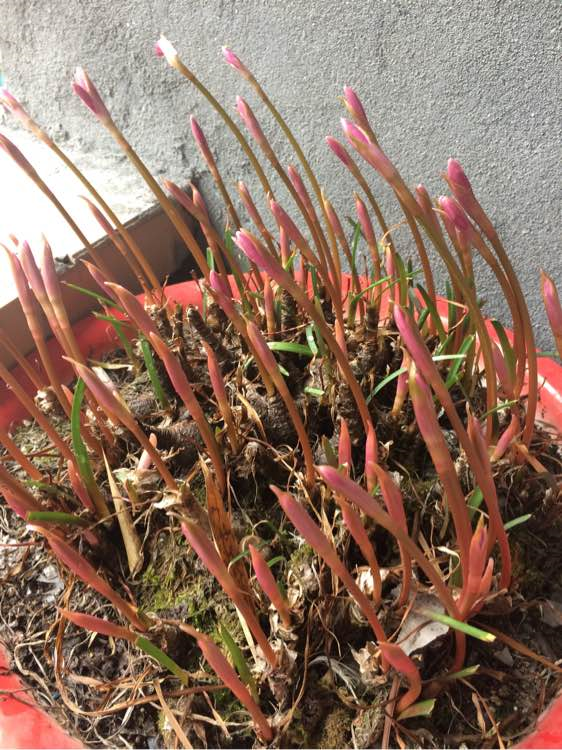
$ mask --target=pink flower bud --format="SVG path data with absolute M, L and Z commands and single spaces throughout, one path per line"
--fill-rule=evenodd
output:
M 331 136 L 327 136 L 325 139 L 328 145 L 332 151 L 342 162 L 345 166 L 349 168 L 353 165 L 353 161 L 349 155 L 345 148 L 338 140 Z
M 470 231 L 471 225 L 461 207 L 452 198 L 445 196 L 440 196 L 438 200 L 439 205 L 447 217 L 453 224 L 457 230 L 464 234 Z
M 7 138 L 4 134 L 0 134 L 0 147 L 33 181 L 39 180 L 39 176 L 34 168 L 15 144 Z
M 455 188 L 473 196 L 473 192 L 470 181 L 468 179 L 461 165 L 457 160 L 450 158 L 447 165 L 447 175 L 450 181 L 452 189 L 456 196 Z
M 543 271 L 541 271 L 541 288 L 544 304 L 560 357 L 562 357 L 562 307 L 556 286 L 551 278 Z
M 366 161 L 378 171 L 384 179 L 394 186 L 400 178 L 396 169 L 392 163 L 379 147 L 369 141 L 362 130 L 345 120 L 346 125 L 344 131 L 348 140 Z
M 268 148 L 267 140 L 252 110 L 245 100 L 241 96 L 236 96 L 236 108 L 246 127 L 258 144 L 263 148 Z
M 302 234 L 289 216 L 279 203 L 278 203 L 272 199 L 270 201 L 270 208 L 279 226 L 284 228 L 290 241 L 297 245 L 302 252 L 303 248 L 306 248 L 306 242 Z
M 372 493 L 377 484 L 377 475 L 372 465 L 377 464 L 378 458 L 378 446 L 375 429 L 372 425 L 369 425 L 365 446 L 365 474 L 368 492 Z
M 372 224 L 365 204 L 360 197 L 356 193 L 355 200 L 356 211 L 362 232 L 368 245 L 376 247 L 376 240 Z
M 106 283 L 106 279 L 100 270 L 93 264 L 85 260 L 81 261 L 97 284 L 103 293 L 113 300 L 117 306 L 121 305 L 120 301 L 115 293 Z
M 249 548 L 254 572 L 259 583 L 264 592 L 280 615 L 284 625 L 288 628 L 291 624 L 291 620 L 290 611 L 287 602 L 282 595 L 271 571 L 265 559 L 259 550 L 253 545 L 249 543 L 248 548 Z
M 225 60 L 228 64 L 238 72 L 245 78 L 249 78 L 251 74 L 247 67 L 241 62 L 239 58 L 229 47 L 223 46 L 222 49 L 222 53 Z
M 344 103 L 348 111 L 358 125 L 363 128 L 368 129 L 370 126 L 363 106 L 358 96 L 352 88 L 348 86 L 344 86 Z
M 73 90 L 100 121 L 105 122 L 111 122 L 111 117 L 98 91 L 86 72 L 81 68 L 77 66 L 72 84 Z
M 314 209 L 308 192 L 300 175 L 295 167 L 289 164 L 287 171 L 290 180 L 295 190 L 303 204 L 309 216 L 314 218 Z
M 346 419 L 340 418 L 340 433 L 338 447 L 338 462 L 340 466 L 346 466 L 348 474 L 352 466 L 352 452 L 351 439 Z
M 415 188 L 415 196 L 417 204 L 419 205 L 423 216 L 434 232 L 441 234 L 439 223 L 437 219 L 431 199 L 427 190 L 424 185 L 420 184 Z
M 198 147 L 207 162 L 210 160 L 214 162 L 210 150 L 207 140 L 202 130 L 195 117 L 191 116 L 190 121 L 192 133 Z
M 134 295 L 126 289 L 118 284 L 110 282 L 105 282 L 105 286 L 114 292 L 118 299 L 121 305 L 125 310 L 130 318 L 141 332 L 147 337 L 153 334 L 159 337 L 158 329 L 142 305 Z
M 268 273 L 271 277 L 275 278 L 277 274 L 277 263 L 261 244 L 258 239 L 246 230 L 242 229 L 235 234 L 235 241 L 238 246 L 247 257 L 251 261 L 257 265 L 259 269 Z
M 127 628 L 119 626 L 114 623 L 101 618 L 83 613 L 71 611 L 62 608 L 58 611 L 63 617 L 78 626 L 87 630 L 111 637 L 118 638 L 122 638 L 134 642 L 137 638 L 136 634 Z
M 178 61 L 178 54 L 174 46 L 162 35 L 161 35 L 159 39 L 155 44 L 154 50 L 156 55 L 159 57 L 164 57 L 169 64 L 173 66 Z
M 344 118 L 340 118 L 341 127 L 348 141 L 353 145 L 355 140 L 366 144 L 370 144 L 370 140 L 362 128 L 355 124 Z
M 6 87 L 2 87 L 0 90 L 0 104 L 26 127 L 30 127 L 32 120 L 20 103 Z

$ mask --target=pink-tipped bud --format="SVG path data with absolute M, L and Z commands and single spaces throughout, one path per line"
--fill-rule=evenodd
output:
M 332 151 L 340 160 L 345 166 L 349 168 L 353 166 L 353 160 L 349 155 L 345 148 L 338 140 L 331 136 L 327 136 L 325 139 L 328 145 Z
M 345 466 L 348 473 L 352 468 L 352 451 L 351 440 L 347 422 L 344 418 L 340 418 L 340 432 L 338 446 L 338 462 L 340 466 Z
M 447 217 L 458 231 L 465 234 L 471 231 L 471 225 L 462 209 L 456 201 L 449 197 L 445 196 L 440 196 L 438 200 L 438 204 Z
M 269 348 L 265 339 L 260 331 L 254 323 L 250 321 L 247 324 L 247 331 L 250 341 L 266 370 L 271 373 L 278 370 L 278 365 L 272 352 Z
M 249 78 L 251 74 L 247 67 L 241 62 L 239 58 L 229 47 L 223 46 L 222 49 L 222 53 L 224 58 L 227 63 L 238 72 L 245 78 Z
M 287 172 L 290 180 L 296 192 L 303 204 L 309 216 L 313 218 L 315 213 L 309 194 L 297 169 L 293 165 L 288 165 Z
M 106 283 L 105 277 L 99 269 L 93 264 L 85 260 L 81 261 L 88 271 L 102 292 L 112 299 L 118 307 L 121 304 L 115 292 Z
M 376 247 L 376 239 L 369 214 L 364 202 L 356 193 L 355 195 L 355 203 L 357 215 L 362 232 L 368 245 Z
M 252 110 L 246 101 L 242 97 L 238 96 L 236 98 L 236 108 L 246 127 L 258 144 L 263 148 L 268 148 L 267 140 Z
M 28 242 L 24 240 L 19 245 L 18 249 L 20 262 L 30 287 L 38 298 L 46 294 L 43 280 L 32 251 Z
M 386 642 L 381 642 L 379 645 L 383 656 L 390 665 L 397 671 L 405 675 L 410 683 L 410 687 L 407 692 L 399 701 L 396 709 L 398 713 L 402 712 L 416 701 L 422 691 L 421 678 L 418 668 L 411 658 L 406 654 L 400 646 Z
M 545 308 L 555 340 L 559 355 L 562 359 L 562 307 L 556 286 L 552 278 L 543 271 L 541 271 L 541 290 Z
M 347 121 L 342 121 L 345 122 L 344 132 L 349 142 L 367 162 L 379 172 L 384 179 L 392 185 L 396 184 L 400 178 L 396 169 L 392 163 L 380 148 L 373 143 L 369 141 L 363 130 L 352 124 Z
M 419 184 L 415 190 L 415 198 L 418 205 L 426 222 L 436 233 L 441 234 L 439 224 L 431 199 L 427 190 L 423 184 Z
M 204 217 L 209 218 L 208 210 L 205 202 L 201 193 L 193 183 L 190 183 L 190 187 L 192 192 L 192 196 L 194 205 L 200 210 Z
M 135 472 L 139 477 L 143 472 L 147 471 L 152 467 L 153 459 L 149 451 L 144 448 L 136 466 Z M 152 432 L 149 437 L 149 441 L 153 448 L 157 448 L 157 436 Z
M 235 242 L 249 260 L 256 264 L 260 270 L 267 272 L 269 276 L 275 278 L 277 275 L 277 263 L 274 259 L 261 244 L 256 237 L 246 230 L 242 229 L 235 234 Z
M 212 160 L 210 149 L 208 143 L 204 134 L 200 126 L 194 116 L 190 116 L 190 123 L 193 136 L 196 143 L 204 157 L 207 162 L 211 158 Z
M 490 457 L 491 462 L 497 461 L 501 459 L 517 436 L 521 431 L 521 424 L 519 416 L 517 414 L 513 414 L 511 418 L 510 423 L 501 435 Z
M 302 251 L 307 245 L 305 240 L 302 234 L 289 216 L 279 203 L 271 199 L 269 203 L 272 212 L 279 226 L 284 228 L 290 241 L 294 243 Z
M 451 184 L 451 188 L 456 196 L 456 192 L 455 189 L 462 191 L 467 194 L 474 196 L 471 184 L 466 175 L 460 163 L 456 160 L 452 158 L 449 158 L 447 166 L 447 176 Z
M 135 633 L 128 629 L 111 622 L 98 617 L 61 608 L 59 611 L 62 616 L 74 624 L 89 631 L 116 638 L 122 638 L 134 642 L 137 637 Z
M 371 495 L 377 484 L 377 475 L 372 465 L 377 464 L 378 460 L 378 446 L 376 434 L 374 427 L 370 424 L 368 429 L 365 446 L 365 473 L 367 488 L 368 491 Z
M 120 304 L 125 310 L 138 329 L 147 337 L 151 334 L 159 336 L 158 329 L 142 305 L 134 295 L 126 289 L 118 284 L 110 282 L 105 282 L 106 288 L 114 292 L 118 299 Z
M 360 127 L 365 129 L 369 129 L 369 123 L 363 106 L 356 92 L 350 86 L 344 86 L 344 103 L 349 113 Z
M 281 593 L 273 575 L 265 559 L 259 550 L 253 545 L 249 543 L 248 547 L 251 555 L 252 565 L 257 580 L 266 595 L 280 615 L 284 625 L 288 628 L 291 624 L 291 620 L 290 611 L 287 603 Z
M 0 134 L 0 149 L 2 149 L 32 180 L 39 180 L 39 176 L 34 168 L 15 144 L 7 138 L 4 134 Z
M 21 104 L 5 86 L 0 89 L 0 104 L 4 107 L 6 111 L 10 113 L 21 122 L 24 126 L 29 128 L 32 124 L 32 120 Z
M 173 66 L 178 60 L 178 54 L 176 49 L 164 35 L 161 35 L 157 42 L 155 43 L 154 48 L 155 54 L 159 57 L 164 57 L 168 63 Z
M 357 142 L 362 143 L 367 145 L 371 143 L 368 137 L 362 128 L 345 118 L 340 118 L 340 123 L 344 134 L 349 143 L 353 145 Z
M 469 561 L 467 581 L 467 587 L 470 592 L 476 594 L 478 591 L 483 574 L 487 559 L 488 533 L 486 528 L 482 522 L 477 527 L 472 537 L 469 552 Z
M 236 313 L 232 297 L 232 292 L 228 283 L 218 272 L 211 269 L 209 279 L 209 284 L 215 295 L 218 303 L 230 319 Z
M 111 122 L 111 117 L 98 91 L 88 75 L 81 67 L 77 67 L 74 76 L 72 83 L 72 88 L 74 92 L 101 122 Z

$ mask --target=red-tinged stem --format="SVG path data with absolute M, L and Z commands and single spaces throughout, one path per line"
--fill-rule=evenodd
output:
M 45 382 L 39 373 L 32 366 L 27 358 L 21 354 L 19 350 L 14 344 L 4 330 L 0 329 L 0 343 L 14 359 L 24 372 L 37 391 L 42 390 L 45 386 Z
M 308 487 L 312 487 L 315 481 L 314 458 L 307 431 L 298 411 L 296 404 L 279 369 L 275 358 L 258 328 L 253 322 L 247 322 L 247 329 L 248 336 L 259 358 L 272 379 L 275 386 L 284 402 L 300 441 L 306 470 L 306 483 Z
M 28 286 L 22 265 L 19 259 L 3 245 L 0 246 L 5 250 L 11 269 L 21 307 L 38 353 L 50 385 L 66 415 L 70 418 L 70 405 L 61 389 L 59 377 L 56 372 L 42 330 L 35 301 Z
M 338 556 L 333 546 L 319 527 L 314 523 L 305 509 L 293 496 L 271 485 L 271 489 L 275 494 L 283 510 L 298 531 L 331 569 L 346 587 L 370 625 L 379 643 L 386 640 L 386 635 L 372 604 L 360 589 L 347 569 Z
M 22 518 L 26 520 L 28 511 L 29 512 L 42 510 L 40 503 L 36 499 L 18 479 L 0 462 L 0 486 L 5 492 L 6 499 L 11 508 Z
M 281 593 L 273 575 L 264 557 L 254 545 L 248 544 L 250 554 L 255 575 L 258 582 L 266 595 L 278 612 L 286 628 L 291 628 L 291 613 L 287 602 Z
M 205 278 L 209 276 L 209 268 L 206 260 L 200 248 L 191 231 L 174 204 L 166 195 L 126 138 L 112 121 L 103 123 L 107 129 L 151 190 L 188 249 L 193 256 Z M 109 275 L 108 279 L 113 280 Z
M 133 643 L 137 640 L 137 635 L 129 629 L 98 617 L 82 613 L 61 608 L 58 610 L 60 615 L 77 626 L 86 630 L 110 637 L 117 638 L 121 638 Z
M 225 385 L 217 358 L 212 348 L 207 342 L 202 342 L 207 356 L 208 369 L 212 388 L 222 417 L 225 423 L 229 440 L 234 453 L 237 453 L 239 449 L 239 443 L 238 434 L 228 399 Z
M 420 694 L 422 689 L 420 672 L 414 662 L 406 654 L 400 646 L 386 642 L 379 645 L 383 656 L 393 668 L 406 676 L 410 685 L 409 689 L 400 699 L 397 706 L 397 713 L 402 712 L 416 701 Z
M 510 423 L 501 435 L 490 457 L 491 463 L 500 460 L 520 433 L 521 431 L 521 421 L 518 414 L 514 413 L 511 418 Z
M 263 295 L 264 297 L 264 305 L 266 320 L 267 331 L 268 335 L 273 337 L 277 331 L 277 323 L 275 313 L 275 309 L 274 294 L 269 277 L 266 275 L 264 281 Z
M 0 376 L 12 390 L 14 394 L 30 415 L 47 435 L 66 460 L 69 460 L 75 463 L 75 458 L 72 452 L 44 414 L 39 409 L 17 380 L 7 369 L 1 362 L 0 364 Z
M 0 442 L 11 457 L 28 475 L 32 480 L 41 481 L 43 477 L 42 473 L 33 464 L 27 456 L 23 453 L 12 439 L 6 431 L 0 429 Z
M 373 473 L 378 478 L 381 492 L 387 511 L 390 517 L 403 528 L 404 532 L 408 535 L 408 530 L 402 495 L 399 489 L 385 470 L 376 463 L 371 467 L 366 467 L 368 473 Z M 411 587 L 412 571 L 411 558 L 401 541 L 398 541 L 403 573 L 403 581 L 401 593 L 397 603 L 397 607 L 401 607 L 408 602 Z
M 53 552 L 62 563 L 67 566 L 72 573 L 111 602 L 120 613 L 130 621 L 133 626 L 142 631 L 146 631 L 146 626 L 134 607 L 123 599 L 106 581 L 101 578 L 91 564 L 80 554 L 76 550 L 53 533 L 41 529 L 41 533 L 46 537 Z
M 149 339 L 164 365 L 175 390 L 182 400 L 197 426 L 210 457 L 214 468 L 221 493 L 225 490 L 226 482 L 223 460 L 215 438 L 204 413 L 178 360 L 161 338 L 153 333 L 149 333 Z
M 247 598 L 240 590 L 234 579 L 229 572 L 212 543 L 200 527 L 189 521 L 183 521 L 182 526 L 182 532 L 191 546 L 204 564 L 213 575 L 231 600 L 241 613 L 270 665 L 275 668 L 277 662 L 277 658 L 264 633 Z
M 277 255 L 277 250 L 273 238 L 271 234 L 265 225 L 260 213 L 255 204 L 247 187 L 243 181 L 238 181 L 237 188 L 239 194 L 248 215 L 256 228 L 260 233 L 269 250 L 272 255 Z
M 84 507 L 88 510 L 95 514 L 97 512 L 94 504 L 88 493 L 88 492 L 78 472 L 75 468 L 72 462 L 68 461 L 67 466 L 68 474 L 72 489 Z M 109 515 L 108 511 L 105 515 Z
M 178 490 L 177 484 L 157 451 L 129 412 L 112 393 L 108 387 L 88 368 L 77 362 L 71 362 L 77 373 L 84 381 L 87 387 L 103 409 L 113 418 L 120 422 L 130 431 L 140 444 L 151 456 L 155 466 L 170 490 L 174 492 Z
M 451 511 L 459 547 L 461 571 L 465 582 L 467 577 L 471 532 L 470 522 L 464 495 L 458 479 L 457 473 L 435 411 L 431 391 L 416 368 L 413 362 L 410 367 L 409 388 L 416 418 L 416 424 L 421 433 L 445 492 L 446 501 Z
M 366 434 L 372 424 L 364 395 L 351 369 L 348 359 L 336 341 L 332 332 L 322 315 L 289 273 L 284 270 L 276 260 L 269 256 L 263 247 L 260 248 L 258 241 L 246 232 L 245 238 L 250 238 L 250 242 L 242 242 L 241 231 L 237 235 L 237 242 L 243 251 L 247 255 L 259 265 L 286 290 L 290 293 L 301 307 L 317 325 L 327 345 L 334 355 L 355 400 Z
M 267 720 L 247 689 L 240 680 L 231 666 L 217 646 L 210 638 L 187 625 L 180 624 L 179 627 L 195 639 L 206 660 L 217 675 L 245 707 L 250 714 L 263 739 L 269 744 L 273 738 L 273 732 Z
M 225 205 L 226 205 L 231 220 L 235 230 L 239 229 L 241 225 L 238 215 L 216 164 L 216 162 L 209 147 L 205 136 L 196 119 L 191 115 L 190 120 L 193 137 L 202 155 L 205 160 Z
M 373 578 L 373 599 L 376 604 L 380 604 L 382 597 L 382 581 L 380 569 L 373 544 L 371 542 L 361 520 L 360 516 L 345 498 L 335 493 L 336 500 L 340 506 L 344 522 L 370 568 Z
M 262 87 L 249 70 L 244 76 L 256 92 L 268 109 L 278 124 L 293 148 L 313 188 L 317 201 L 323 212 L 325 223 L 330 241 L 331 253 L 325 253 L 330 257 L 334 257 L 337 253 L 337 244 L 323 201 L 322 191 L 319 183 L 298 141 L 282 116 L 270 99 Z M 319 237 L 322 236 L 322 231 L 318 224 Z

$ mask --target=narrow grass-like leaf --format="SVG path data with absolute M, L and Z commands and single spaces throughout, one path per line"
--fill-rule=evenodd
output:
M 394 371 L 387 376 L 381 381 L 377 385 L 369 395 L 367 398 L 367 403 L 370 403 L 373 397 L 379 393 L 386 385 L 392 381 L 408 371 L 407 368 L 399 368 L 398 370 Z
M 484 496 L 480 488 L 476 487 L 473 491 L 468 502 L 468 506 L 470 518 L 472 519 L 475 513 L 483 502 Z
M 312 358 L 315 355 L 310 346 L 305 345 L 294 342 L 276 341 L 271 341 L 267 343 L 270 350 L 275 351 L 280 351 L 293 353 Z
M 131 363 L 134 364 L 136 360 L 130 341 L 125 334 L 123 329 L 124 321 L 119 320 L 113 316 L 98 313 L 94 313 L 95 318 L 109 322 L 112 326 L 117 336 Z
M 306 336 L 308 345 L 313 355 L 313 356 L 317 356 L 319 352 L 319 349 L 315 339 L 314 333 L 314 329 L 313 324 L 309 324 L 306 328 Z
M 434 621 L 437 621 L 476 639 L 486 642 L 493 642 L 496 640 L 496 636 L 479 628 L 460 621 L 447 615 L 426 609 L 421 610 L 421 614 Z
M 87 296 L 89 296 L 95 299 L 104 306 L 122 312 L 121 308 L 117 307 L 115 301 L 98 292 L 88 289 L 82 287 L 66 281 L 61 282 L 66 286 Z
M 427 308 L 430 312 L 432 320 L 435 326 L 440 342 L 443 343 L 446 338 L 446 333 L 441 318 L 433 301 L 424 287 L 419 283 L 416 288 L 417 288 L 421 295 Z
M 484 413 L 481 417 L 481 419 L 484 419 L 491 414 L 493 414 L 508 408 L 510 408 L 520 403 L 516 400 L 509 400 L 498 403 L 494 408 Z
M 397 720 L 400 721 L 420 716 L 425 717 L 430 716 L 435 705 L 436 699 L 428 699 L 413 704 L 400 713 L 397 717 Z
M 477 674 L 480 668 L 480 665 L 474 665 L 453 673 L 445 675 L 439 678 L 441 680 L 445 680 L 450 681 L 458 679 L 464 679 L 471 676 Z
M 515 352 L 509 341 L 505 330 L 502 324 L 496 320 L 492 320 L 491 322 L 497 335 L 504 358 L 512 383 L 514 383 L 516 378 L 516 365 L 517 367 Z
M 172 659 L 164 652 L 156 646 L 149 640 L 141 635 L 136 640 L 136 644 L 140 649 L 153 658 L 163 667 L 176 676 L 183 684 L 187 684 L 188 680 L 188 673 L 183 669 Z
M 220 635 L 232 659 L 234 665 L 241 679 L 249 688 L 252 695 L 257 702 L 258 694 L 256 683 L 251 673 L 245 658 L 240 648 L 231 635 L 224 623 L 220 623 Z
M 475 335 L 470 335 L 464 339 L 464 340 L 458 351 L 458 355 L 463 355 L 456 360 L 458 361 L 454 361 L 449 370 L 447 378 L 445 382 L 447 389 L 449 389 L 455 385 L 459 378 L 459 373 L 463 358 L 466 358 L 469 350 L 475 341 Z
M 27 514 L 27 520 L 30 522 L 44 522 L 56 524 L 63 524 L 87 526 L 90 524 L 88 520 L 70 513 L 55 511 L 32 511 Z
M 81 425 L 80 420 L 81 408 L 85 392 L 85 382 L 79 377 L 75 386 L 71 412 L 71 436 L 73 449 L 81 479 L 83 482 L 90 497 L 96 508 L 98 515 L 102 518 L 109 516 L 109 509 L 95 479 L 86 447 L 81 435 Z
M 151 348 L 147 339 L 141 335 L 140 340 L 141 349 L 147 372 L 155 395 L 160 405 L 164 409 L 169 409 L 169 402 L 164 391 L 161 381 L 156 368 Z
M 507 531 L 521 524 L 526 523 L 532 516 L 531 512 L 530 514 L 525 514 L 521 516 L 511 520 L 504 524 L 504 529 Z
M 304 392 L 315 397 L 321 398 L 325 393 L 325 391 L 321 389 L 313 387 L 308 386 L 304 388 Z

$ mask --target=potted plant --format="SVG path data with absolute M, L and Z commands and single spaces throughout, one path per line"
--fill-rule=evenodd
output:
M 245 221 L 221 176 L 200 125 L 192 119 L 192 134 L 225 202 L 229 229 L 217 232 L 195 185 L 187 192 L 167 180 L 161 188 L 116 125 L 87 73 L 78 69 L 72 86 L 145 179 L 198 265 L 202 278 L 164 289 L 123 225 L 87 180 L 68 162 L 92 196 L 92 207 L 145 290 L 139 298 L 113 280 L 111 267 L 94 256 L 88 265 L 102 313 L 72 328 L 47 241 L 38 264 L 25 240 L 5 248 L 41 367 L 16 354 L 19 370 L 0 374 L 29 419 L 0 434 L 5 453 L 0 468 L 8 577 L 1 604 L 2 637 L 13 657 L 10 667 L 36 689 L 37 699 L 79 743 L 136 746 L 280 746 L 311 747 L 514 746 L 556 694 L 560 679 L 559 540 L 562 529 L 559 498 L 560 367 L 537 356 L 529 313 L 507 253 L 460 165 L 451 159 L 446 176 L 451 195 L 433 201 L 421 184 L 413 193 L 380 147 L 357 94 L 345 88 L 347 148 L 331 136 L 327 144 L 359 183 L 351 237 L 320 186 L 296 139 L 257 81 L 233 52 L 224 49 L 225 60 L 251 85 L 291 144 L 301 168 L 282 166 L 250 106 L 238 97 L 237 109 L 250 141 L 163 37 L 156 52 L 201 91 L 239 141 L 262 186 L 270 220 L 261 213 L 244 183 L 237 186 Z M 472 262 L 477 255 L 491 268 L 510 309 L 512 332 L 483 316 Z M 368 180 L 373 169 L 393 191 L 404 217 L 400 227 L 389 228 Z M 544 274 L 541 287 L 560 355 L 562 347 L 562 312 L 553 281 Z M 63 159 L 67 159 L 6 90 L 2 103 Z M 437 297 L 428 248 L 436 250 L 450 275 L 446 298 Z M 264 164 L 283 182 L 296 209 L 290 214 L 274 195 Z M 46 187 L 21 153 L 2 135 L 0 144 L 44 191 Z M 187 210 L 202 229 L 207 247 L 198 245 L 178 206 Z M 399 243 L 407 231 L 417 250 L 416 258 L 406 258 Z M 54 336 L 46 342 L 39 325 L 41 308 Z M 75 742 L 49 735 L 40 746 Z

